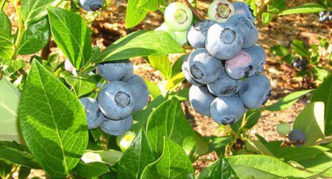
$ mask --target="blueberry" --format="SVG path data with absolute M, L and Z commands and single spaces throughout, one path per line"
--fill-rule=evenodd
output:
M 100 120 L 99 116 L 101 112 L 98 105 L 97 101 L 95 99 L 87 97 L 83 97 L 85 98 L 81 98 L 80 101 L 84 108 L 86 113 L 86 117 L 87 121 L 88 129 L 93 129 L 98 128 L 103 121 L 101 120 Z
M 324 10 L 323 12 L 322 10 L 319 14 L 320 17 L 324 16 L 325 14 Z
M 189 55 L 186 55 L 184 58 L 182 66 L 182 70 L 184 75 L 187 80 L 188 81 L 192 84 L 196 86 L 201 86 L 203 85 L 193 79 L 190 73 L 189 68 L 189 63 L 188 61 Z
M 250 54 L 249 55 L 253 62 L 253 65 L 255 69 L 255 73 L 258 73 L 263 71 L 264 69 L 264 65 L 266 62 L 266 54 L 264 48 L 261 46 L 255 45 L 255 46 L 248 48 L 242 50 L 248 54 Z
M 205 42 L 208 29 L 211 25 L 215 24 L 216 22 L 212 20 L 203 20 L 205 21 L 200 21 L 196 23 L 193 24 L 190 28 L 187 35 L 187 39 L 190 45 L 195 48 L 204 48 L 205 46 Z
M 277 129 L 276 127 L 278 133 L 282 135 L 286 135 L 290 133 L 291 131 L 291 127 L 287 124 L 283 123 L 285 124 L 281 124 L 277 125 Z
M 245 15 L 239 14 L 237 14 L 230 17 L 225 24 L 225 27 L 229 27 L 229 26 L 234 28 L 238 31 L 237 32 L 241 34 L 243 38 L 243 43 L 242 48 L 248 48 L 256 44 L 258 40 L 258 32 L 255 26 L 252 21 L 250 21 Z
M 207 84 L 216 81 L 220 74 L 222 69 L 222 64 L 220 61 L 209 54 L 206 49 L 202 48 L 199 48 L 190 54 L 188 61 L 189 63 L 189 67 L 190 73 L 194 80 L 202 84 Z
M 228 18 L 234 14 L 234 9 L 233 4 L 226 0 L 214 0 L 209 7 L 208 12 L 209 19 L 219 22 L 225 22 Z
M 307 139 L 306 135 L 302 130 L 298 129 L 295 129 L 291 131 L 288 136 L 289 140 L 296 146 L 298 146 L 298 147 L 303 145 L 306 141 Z
M 243 83 L 239 92 L 239 95 L 243 103 L 247 108 L 251 109 L 255 109 L 259 108 L 266 103 L 271 94 L 271 85 L 269 79 L 265 76 L 261 74 L 260 74 L 247 78 Z
M 293 61 L 293 66 L 300 69 L 301 70 L 305 69 L 307 64 L 308 63 L 306 59 L 300 60 L 302 59 L 296 58 L 294 58 Z
M 175 32 L 171 29 L 170 29 L 166 23 L 162 23 L 159 27 L 154 30 L 157 31 L 162 31 L 167 32 L 174 40 L 175 38 Z
M 188 30 L 184 30 L 186 31 L 178 31 L 174 32 L 175 41 L 181 46 L 185 45 L 187 42 L 187 36 Z
M 216 123 L 225 125 L 230 124 L 232 124 L 238 121 L 244 113 L 245 112 L 245 108 L 242 102 L 238 96 L 233 96 L 229 97 L 223 96 L 225 97 L 217 97 L 211 104 L 210 109 L 210 113 L 212 118 Z
M 246 16 L 250 21 L 254 23 L 255 19 L 255 18 L 252 11 L 248 5 L 242 2 L 234 2 L 233 5 L 235 10 L 235 14 L 241 14 Z
M 327 21 L 329 17 L 326 15 L 324 15 L 321 20 L 321 22 L 323 22 Z
M 327 11 L 327 15 L 330 16 L 332 15 L 332 12 L 331 11 Z
M 208 88 L 210 92 L 214 95 L 219 97 L 224 96 L 230 96 L 234 95 L 239 92 L 241 85 L 241 80 L 235 80 L 229 77 L 226 73 L 224 69 L 223 68 L 222 72 L 216 81 L 207 85 Z
M 225 67 L 226 72 L 231 78 L 239 80 L 244 77 L 248 77 L 254 75 L 255 71 L 254 64 L 252 59 L 249 54 L 243 51 L 241 51 L 238 55 L 231 59 L 227 61 L 226 60 Z
M 192 12 L 189 7 L 188 7 L 182 3 L 178 2 L 174 2 L 170 4 L 169 4 L 165 10 L 164 15 L 165 22 L 168 26 L 170 28 L 175 31 L 184 31 L 188 29 L 191 24 L 193 19 L 193 15 Z
M 147 105 L 149 97 L 149 92 L 146 84 L 142 78 L 139 76 L 134 74 L 124 80 L 127 80 L 125 81 L 129 86 L 132 90 L 135 98 L 135 106 L 133 110 L 133 112 L 136 112 L 142 109 Z
M 107 118 L 106 116 L 102 115 L 101 116 L 102 120 L 103 118 L 103 122 L 100 126 L 100 129 L 106 133 L 113 136 L 119 136 L 125 134 L 131 127 L 133 123 L 133 119 L 132 116 L 129 116 L 121 120 L 112 120 Z
M 116 120 L 124 118 L 130 115 L 133 110 L 135 106 L 135 100 L 134 93 L 130 87 L 129 85 L 124 82 L 120 81 L 116 81 L 105 85 L 101 90 L 99 93 L 98 98 L 98 103 L 101 110 L 106 117 Z
M 105 79 L 111 81 L 118 81 L 132 74 L 133 72 L 133 66 L 130 60 L 122 60 L 118 61 L 115 61 L 103 63 L 99 64 L 97 67 L 99 75 L 103 77 Z
M 197 86 L 191 86 L 189 92 L 189 98 L 191 105 L 195 110 L 197 112 L 201 114 L 206 116 L 210 116 L 210 105 L 215 98 L 214 96 L 209 93 L 208 89 L 204 86 L 199 87 Z
M 104 0 L 80 0 L 80 4 L 83 8 L 84 9 L 87 11 L 94 11 L 99 10 L 102 6 L 104 2 Z
M 209 53 L 215 57 L 222 60 L 226 60 L 230 59 L 234 57 L 241 51 L 243 43 L 243 38 L 241 34 L 233 27 L 228 26 L 230 27 L 225 28 L 223 24 L 213 24 L 208 30 L 206 42 L 205 46 Z

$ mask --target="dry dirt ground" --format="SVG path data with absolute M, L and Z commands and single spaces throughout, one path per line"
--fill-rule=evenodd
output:
M 307 89 L 315 88 L 317 86 L 312 79 L 295 78 L 294 76 L 296 71 L 293 67 L 285 64 L 280 64 L 280 58 L 273 56 L 268 49 L 274 45 L 283 45 L 289 47 L 292 40 L 297 39 L 303 40 L 309 44 L 318 44 L 320 38 L 330 39 L 330 45 L 332 42 L 332 23 L 318 23 L 318 14 L 308 14 L 306 15 L 299 15 L 281 16 L 272 21 L 269 25 L 263 26 L 258 20 L 257 24 L 259 31 L 259 42 L 265 49 L 267 56 L 267 63 L 265 69 L 265 73 L 271 80 L 273 89 L 271 98 L 268 104 L 274 103 L 284 96 L 292 92 Z M 108 6 L 101 11 L 95 14 L 86 14 L 85 18 L 90 19 L 93 15 L 95 20 L 91 23 L 93 43 L 102 49 L 109 45 L 116 40 L 125 35 L 137 30 L 152 30 L 159 26 L 163 21 L 163 16 L 161 12 L 154 12 L 149 14 L 145 19 L 143 23 L 132 29 L 126 29 L 124 24 L 125 20 L 126 0 L 108 0 Z M 283 139 L 275 130 L 277 124 L 284 122 L 291 124 L 307 103 L 310 98 L 310 94 L 297 102 L 288 109 L 280 112 L 272 112 L 264 111 L 258 123 L 249 133 L 252 136 L 256 133 L 264 137 L 268 140 Z M 189 107 L 190 114 L 192 118 L 191 122 L 194 129 L 204 136 L 213 136 L 211 135 L 221 136 L 224 132 L 210 118 L 204 117 L 196 113 Z M 145 61 L 141 58 L 132 59 L 135 66 L 135 72 L 145 78 L 159 84 L 162 80 L 160 73 L 156 71 Z M 202 157 L 194 165 L 196 172 L 200 170 L 213 161 L 217 159 L 216 154 L 212 153 Z M 198 0 L 198 10 L 203 15 L 207 15 L 207 11 L 209 1 L 203 0 Z M 13 8 L 9 6 L 6 10 L 10 16 L 11 20 L 15 22 L 16 18 L 13 12 Z M 299 0 L 288 4 L 288 6 L 293 6 L 310 1 L 304 0 Z M 35 176 L 40 176 L 38 170 L 31 174 Z M 174 55 L 171 60 L 174 61 L 180 55 Z M 191 52 L 191 48 L 186 48 L 187 52 Z M 322 54 L 327 53 L 322 50 Z

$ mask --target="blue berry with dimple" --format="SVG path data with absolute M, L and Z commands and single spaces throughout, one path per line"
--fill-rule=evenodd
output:
M 87 11 L 95 11 L 99 10 L 102 6 L 104 2 L 104 0 L 80 0 L 80 4 L 83 8 L 84 9 Z
M 200 48 L 195 50 L 195 51 L 191 53 L 188 60 L 190 73 L 194 80 L 202 84 L 207 84 L 216 81 L 220 74 L 222 69 L 222 66 L 221 61 L 215 58 L 209 54 L 207 50 L 203 48 Z
M 201 114 L 206 116 L 210 116 L 210 106 L 212 102 L 215 98 L 212 94 L 209 93 L 208 89 L 204 86 L 191 86 L 189 92 L 189 98 L 191 105 L 195 110 L 197 112 Z
M 245 80 L 239 92 L 239 95 L 244 105 L 249 109 L 255 109 L 259 108 L 266 103 L 269 98 L 271 94 L 271 86 L 270 82 L 268 78 L 262 74 L 258 74 L 248 78 Z
M 133 119 L 132 116 L 129 116 L 123 119 L 119 120 L 113 120 L 109 119 L 103 115 L 102 114 L 100 118 L 104 121 L 103 122 L 100 126 L 100 129 L 104 132 L 110 135 L 115 136 L 119 136 L 124 134 L 131 128 L 133 123 Z
M 216 23 L 215 21 L 211 20 L 203 20 L 205 21 L 200 21 L 193 24 L 190 28 L 187 34 L 187 39 L 190 45 L 195 48 L 203 48 L 205 47 L 205 43 L 207 32 L 210 26 Z
M 241 118 L 245 111 L 245 108 L 242 102 L 238 96 L 237 95 L 235 96 L 231 96 L 229 97 L 225 96 L 221 97 L 217 97 L 211 104 L 210 109 L 210 114 L 212 118 L 216 123 L 225 125 L 232 124 L 236 122 Z
M 101 112 L 98 105 L 97 101 L 95 99 L 87 97 L 83 97 L 85 98 L 81 98 L 80 101 L 85 110 L 86 114 L 87 123 L 88 129 L 93 129 L 98 128 L 103 121 L 101 120 L 100 120 L 99 116 Z
M 295 129 L 291 131 L 288 136 L 289 140 L 296 146 L 298 146 L 298 147 L 303 145 L 307 140 L 306 134 L 303 131 L 299 129 Z
M 133 66 L 130 60 L 118 60 L 120 61 L 115 61 L 103 63 L 99 64 L 97 67 L 98 72 L 100 76 L 107 80 L 112 81 L 118 81 L 123 79 L 127 77 L 133 73 Z
M 211 26 L 208 30 L 206 41 L 205 45 L 208 52 L 215 57 L 221 60 L 228 60 L 234 57 L 241 51 L 243 44 L 243 40 L 242 33 L 238 32 L 236 28 L 231 26 L 231 25 L 226 26 L 225 24 L 219 23 L 220 24 L 215 24 Z
M 101 90 L 99 93 L 98 98 L 98 103 L 101 110 L 104 115 L 109 118 L 115 120 L 117 120 L 128 117 L 132 112 L 135 106 L 135 99 L 134 94 L 132 90 L 129 85 L 124 82 L 120 81 L 116 81 L 105 85 Z
M 254 22 L 255 20 L 255 18 L 252 11 L 248 5 L 242 2 L 236 1 L 238 2 L 234 2 L 233 5 L 235 10 L 235 14 L 241 14 L 246 16 L 250 21 Z
M 182 73 L 183 71 L 184 76 L 187 80 L 188 81 L 192 84 L 196 86 L 202 86 L 202 84 L 201 84 L 193 79 L 193 78 L 190 73 L 189 67 L 189 63 L 188 61 L 189 55 L 186 55 L 183 60 L 182 69 Z

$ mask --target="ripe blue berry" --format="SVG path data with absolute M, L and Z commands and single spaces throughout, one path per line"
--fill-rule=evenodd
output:
M 250 57 L 252 59 L 254 68 L 256 73 L 262 72 L 264 69 L 264 65 L 266 62 L 266 54 L 264 48 L 261 46 L 256 45 L 249 48 L 243 49 L 243 51 L 247 53 Z
M 234 57 L 241 51 L 243 43 L 243 38 L 241 34 L 234 27 L 230 27 L 230 26 L 226 28 L 225 25 L 221 24 L 213 24 L 208 30 L 206 42 L 205 46 L 209 53 L 215 57 L 222 60 L 228 60 Z
M 211 20 L 203 20 L 205 21 L 200 21 L 193 24 L 190 28 L 187 35 L 187 39 L 190 45 L 195 48 L 203 48 L 205 47 L 205 43 L 207 32 L 210 26 L 216 23 L 215 21 Z
M 98 128 L 103 121 L 101 120 L 100 120 L 99 116 L 101 112 L 98 105 L 97 101 L 95 99 L 87 97 L 83 97 L 85 98 L 81 98 L 80 101 L 84 108 L 85 109 L 87 122 L 88 129 L 93 129 Z
M 216 0 L 210 4 L 208 11 L 208 15 L 210 19 L 219 22 L 225 22 L 230 17 L 234 14 L 234 9 L 233 4 L 226 0 Z
M 244 113 L 245 111 L 244 105 L 238 96 L 233 96 L 229 97 L 223 96 L 225 97 L 217 97 L 211 104 L 210 109 L 210 113 L 213 120 L 219 124 L 227 125 L 228 124 L 232 124 L 238 121 Z
M 132 116 L 129 116 L 123 119 L 119 120 L 113 120 L 109 119 L 103 115 L 101 115 L 102 120 L 103 118 L 103 122 L 100 126 L 100 129 L 106 133 L 110 135 L 117 136 L 123 135 L 126 132 L 131 128 L 133 123 L 133 119 Z
M 298 146 L 298 147 L 303 145 L 306 141 L 307 139 L 306 135 L 302 130 L 298 129 L 295 129 L 291 131 L 288 136 L 289 140 L 296 146 Z
M 84 9 L 87 11 L 94 11 L 98 10 L 102 7 L 104 0 L 80 0 L 80 4 L 83 8 Z
M 230 96 L 234 95 L 239 92 L 241 85 L 241 80 L 235 80 L 229 77 L 226 73 L 224 69 L 223 68 L 222 72 L 216 81 L 207 85 L 208 88 L 210 92 L 214 95 L 219 97 L 224 96 Z
M 191 105 L 195 110 L 197 112 L 201 114 L 206 116 L 210 116 L 210 106 L 215 97 L 209 93 L 208 89 L 204 86 L 199 87 L 197 86 L 191 86 L 189 92 L 189 98 Z
M 258 74 L 248 78 L 245 80 L 239 92 L 239 95 L 243 103 L 247 108 L 251 109 L 255 109 L 259 108 L 266 103 L 271 94 L 271 86 L 270 82 L 268 78 L 262 74 Z
M 203 85 L 193 79 L 190 73 L 189 67 L 189 63 L 188 61 L 189 55 L 186 55 L 184 58 L 182 66 L 182 70 L 184 75 L 187 80 L 188 81 L 192 84 L 196 86 L 201 86 Z
M 165 10 L 164 15 L 165 22 L 168 26 L 170 28 L 175 31 L 184 31 L 188 29 L 191 24 L 193 19 L 193 15 L 192 12 L 189 7 L 188 7 L 182 3 L 178 2 L 174 2 L 170 4 L 169 4 Z
M 132 90 L 125 82 L 117 81 L 116 81 L 105 85 L 101 90 L 99 93 L 98 98 L 98 103 L 101 110 L 105 116 L 109 118 L 114 120 L 118 120 L 129 116 L 133 110 L 135 106 L 136 103 L 133 91 Z
M 235 28 L 237 32 L 241 34 L 243 38 L 243 43 L 242 48 L 248 48 L 256 44 L 258 40 L 258 32 L 255 26 L 252 21 L 249 20 L 245 15 L 237 14 L 230 17 L 225 24 L 225 27 L 231 27 Z
M 135 106 L 133 110 L 133 112 L 136 112 L 142 109 L 147 105 L 149 97 L 149 92 L 146 84 L 142 78 L 139 76 L 134 74 L 130 76 L 124 81 L 129 85 L 129 86 L 132 90 L 134 94 L 135 100 Z
M 218 78 L 220 74 L 222 69 L 222 65 L 220 61 L 209 54 L 206 49 L 202 48 L 199 48 L 190 54 L 188 61 L 189 63 L 189 67 L 190 73 L 194 80 L 202 84 L 206 84 L 214 82 Z
M 255 18 L 252 11 L 248 5 L 242 2 L 236 1 L 238 2 L 234 2 L 233 5 L 235 10 L 235 14 L 241 14 L 246 16 L 250 21 L 254 22 L 255 20 Z
M 245 52 L 241 51 L 238 55 L 231 59 L 225 62 L 225 69 L 227 73 L 231 78 L 239 80 L 240 79 L 244 77 L 248 77 L 253 75 L 255 72 L 255 70 L 252 58 Z
M 115 61 L 103 63 L 99 64 L 97 67 L 99 75 L 103 77 L 105 79 L 111 81 L 118 81 L 132 74 L 133 72 L 133 66 L 130 60 L 122 60 L 118 61 Z

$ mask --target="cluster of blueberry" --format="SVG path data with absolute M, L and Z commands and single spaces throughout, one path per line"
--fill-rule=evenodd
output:
M 87 11 L 95 11 L 99 10 L 102 6 L 104 2 L 104 0 L 80 0 L 80 3 L 81 7 Z
M 209 9 L 209 14 L 210 20 L 206 20 L 198 22 L 192 25 L 187 35 L 187 40 L 195 49 L 192 53 L 186 56 L 182 68 L 184 74 L 187 80 L 193 84 L 189 92 L 189 97 L 192 107 L 199 113 L 206 116 L 211 116 L 216 123 L 227 125 L 238 121 L 247 109 L 257 109 L 266 103 L 271 93 L 271 87 L 269 79 L 261 73 L 264 68 L 264 64 L 266 60 L 266 55 L 262 47 L 255 45 L 258 40 L 258 32 L 254 24 L 254 17 L 251 12 L 249 7 L 245 3 L 239 2 L 231 3 L 225 0 L 216 0 L 211 5 Z
M 332 12 L 330 11 L 328 11 L 324 12 L 326 11 L 321 11 L 319 14 L 319 21 L 322 22 L 328 21 L 332 21 Z
M 144 108 L 148 102 L 149 92 L 144 81 L 140 76 L 133 74 L 133 66 L 130 60 L 121 60 L 123 61 L 118 61 L 103 63 L 98 65 L 97 68 L 99 75 L 110 82 L 103 86 L 100 91 L 97 100 L 87 97 L 81 98 L 80 100 L 86 112 L 87 123 L 89 129 L 92 129 L 100 127 L 101 130 L 108 134 L 116 136 L 122 135 L 131 128 L 133 121 L 131 114 L 132 112 L 136 112 Z

